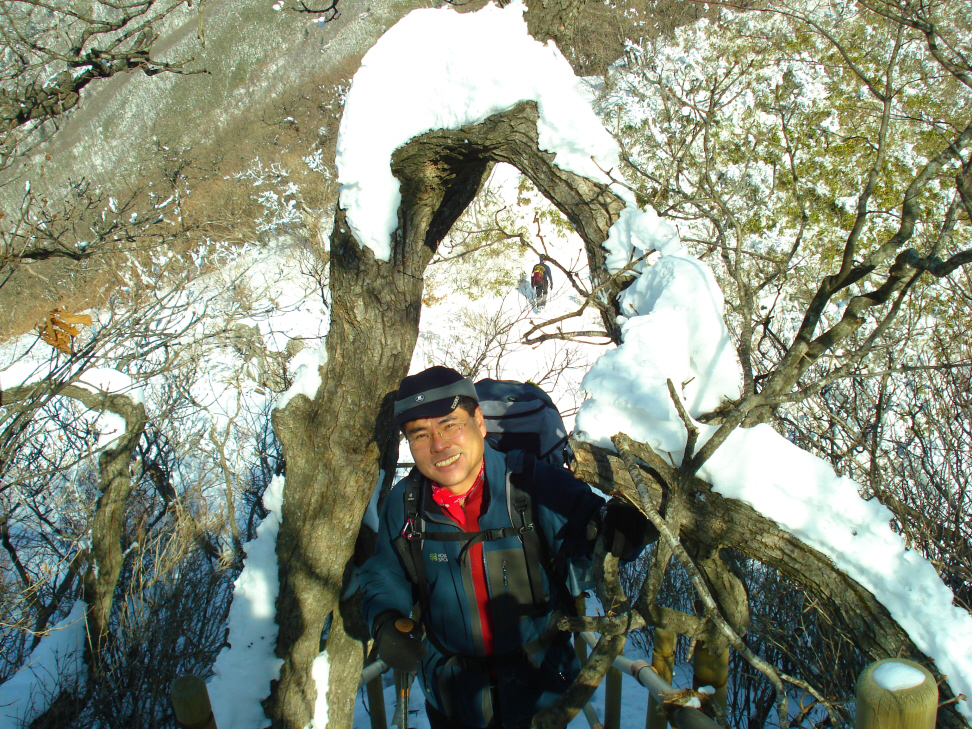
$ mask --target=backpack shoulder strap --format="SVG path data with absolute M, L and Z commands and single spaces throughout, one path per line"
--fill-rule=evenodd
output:
M 509 479 L 509 495 L 510 517 L 520 536 L 525 554 L 532 597 L 536 608 L 541 609 L 546 603 L 542 579 L 542 570 L 546 570 L 550 582 L 556 591 L 561 605 L 567 610 L 575 603 L 570 597 L 566 583 L 555 566 L 549 546 L 536 521 L 533 497 L 537 456 L 529 453 L 522 453 L 518 464 L 514 464 Z
M 401 534 L 393 539 L 393 545 L 405 569 L 406 575 L 410 582 L 417 585 L 424 585 L 424 574 L 420 575 L 420 571 L 424 572 L 422 561 L 422 539 L 424 528 L 424 521 L 420 513 L 419 504 L 421 493 L 422 480 L 411 472 L 406 478 L 404 484 L 404 524 Z
M 402 534 L 394 540 L 397 551 L 402 555 L 408 576 L 418 594 L 421 620 L 426 629 L 426 635 L 439 652 L 444 655 L 452 655 L 434 634 L 428 624 L 426 618 L 430 613 L 430 601 L 423 555 L 423 542 L 425 537 L 423 517 L 420 504 L 424 480 L 412 474 L 408 478 L 405 488 L 405 522 Z

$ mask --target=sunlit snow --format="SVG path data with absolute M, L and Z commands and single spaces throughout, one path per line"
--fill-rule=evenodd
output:
M 302 395 L 313 401 L 321 384 L 320 369 L 327 361 L 326 345 L 322 342 L 319 347 L 311 349 L 307 348 L 298 353 L 291 361 L 290 366 L 294 372 L 292 385 L 278 399 L 275 404 L 275 408 L 283 410 L 291 400 L 298 395 Z
M 896 661 L 889 661 L 875 668 L 872 674 L 874 681 L 883 688 L 889 691 L 902 691 L 920 686 L 926 679 L 925 674 L 920 670 L 912 666 Z
M 18 729 L 29 724 L 47 708 L 48 704 L 57 691 L 85 682 L 86 670 L 82 658 L 85 636 L 85 603 L 78 599 L 67 617 L 51 628 L 32 653 L 23 667 L 0 686 L 0 729 Z
M 228 646 L 221 651 L 214 665 L 215 676 L 209 684 L 208 689 L 217 726 L 233 729 L 254 729 L 267 725 L 267 719 L 260 701 L 270 693 L 270 682 L 278 678 L 282 660 L 274 655 L 278 627 L 275 621 L 275 603 L 279 590 L 275 545 L 280 523 L 285 478 L 279 476 L 274 478 L 263 497 L 263 502 L 269 513 L 257 530 L 257 538 L 245 545 L 246 564 L 235 584 L 229 619 Z
M 336 164 L 341 185 L 340 204 L 347 212 L 348 223 L 359 243 L 372 249 L 377 259 L 389 260 L 391 234 L 398 225 L 399 184 L 390 171 L 390 154 L 413 137 L 434 129 L 455 129 L 480 122 L 525 100 L 537 101 L 539 112 L 538 130 L 541 149 L 555 153 L 555 163 L 563 169 L 608 183 L 606 172 L 618 170 L 618 148 L 576 86 L 580 83 L 554 44 L 542 44 L 528 35 L 521 2 L 514 2 L 502 9 L 490 4 L 477 13 L 458 14 L 450 7 L 414 10 L 384 34 L 366 54 L 347 96 L 338 139 Z

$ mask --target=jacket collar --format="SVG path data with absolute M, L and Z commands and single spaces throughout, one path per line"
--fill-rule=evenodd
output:
M 486 467 L 486 484 L 489 494 L 489 502 L 486 506 L 486 510 L 480 517 L 479 523 L 481 530 L 506 525 L 502 522 L 508 521 L 506 502 L 507 462 L 507 454 L 494 450 L 486 443 L 484 454 Z

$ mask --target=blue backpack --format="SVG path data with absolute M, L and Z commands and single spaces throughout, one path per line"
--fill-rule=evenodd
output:
M 553 465 L 565 467 L 569 453 L 567 445 L 568 435 L 559 411 L 550 396 L 535 384 L 508 380 L 483 379 L 475 384 L 487 430 L 487 440 L 494 449 L 503 452 L 521 450 Z

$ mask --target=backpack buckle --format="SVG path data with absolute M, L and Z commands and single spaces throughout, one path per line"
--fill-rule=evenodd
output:
M 405 538 L 410 540 L 420 535 L 420 533 L 415 530 L 415 518 L 408 518 L 403 529 L 402 534 Z

